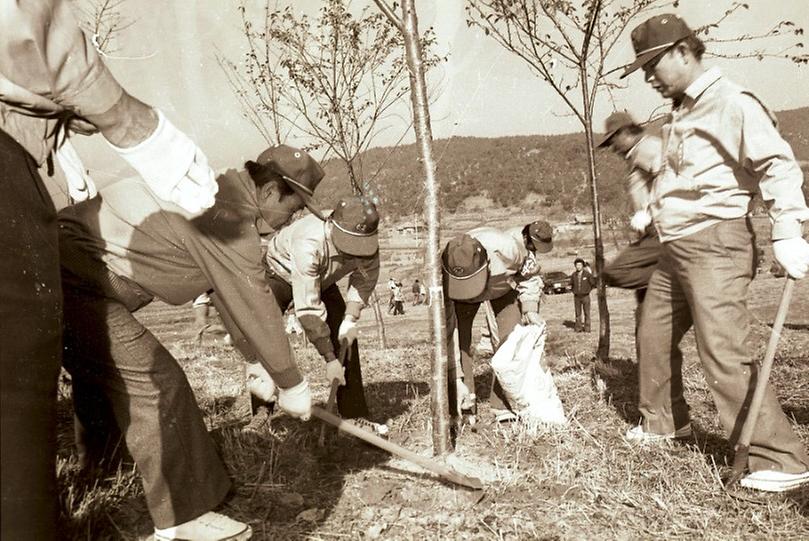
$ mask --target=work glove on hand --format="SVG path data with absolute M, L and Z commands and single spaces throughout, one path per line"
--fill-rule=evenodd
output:
M 543 321 L 537 312 L 528 312 L 523 314 L 523 322 L 528 325 L 540 325 Z
M 473 408 L 475 404 L 476 398 L 475 394 L 471 392 L 467 386 L 461 378 L 456 378 L 456 391 L 458 404 L 461 410 L 469 410 Z
M 161 199 L 175 203 L 190 213 L 195 214 L 213 206 L 215 201 L 214 197 L 218 190 L 218 184 L 205 156 L 202 152 L 188 136 L 179 130 L 165 117 L 161 111 L 157 110 L 158 124 L 154 132 L 142 142 L 130 148 L 121 148 L 111 144 L 112 148 L 137 171 L 152 191 Z
M 777 240 L 773 242 L 773 254 L 775 259 L 784 269 L 787 274 L 796 279 L 801 279 L 805 277 L 809 271 L 809 243 L 801 237 Z
M 305 379 L 293 387 L 286 389 L 279 389 L 278 398 L 278 404 L 286 413 L 303 421 L 307 421 L 311 418 L 312 405 L 311 396 L 308 381 Z
M 339 360 L 335 359 L 330 361 L 326 363 L 326 378 L 330 384 L 335 380 L 342 386 L 346 385 L 345 374 L 345 370 L 343 365 Z
M 246 386 L 249 392 L 254 396 L 266 402 L 270 402 L 274 401 L 277 388 L 271 377 L 260 363 L 248 363 L 246 366 Z
M 338 330 L 338 337 L 339 341 L 344 342 L 347 346 L 351 346 L 357 338 L 357 322 L 352 316 L 346 316 L 341 323 Z
M 652 220 L 650 213 L 646 210 L 641 210 L 636 212 L 631 218 L 630 223 L 631 228 L 639 233 L 643 233 L 650 224 L 651 224 Z

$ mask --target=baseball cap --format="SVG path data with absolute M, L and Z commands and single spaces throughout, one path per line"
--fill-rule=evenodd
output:
M 606 134 L 597 147 L 603 147 L 609 145 L 612 138 L 620 129 L 628 126 L 637 125 L 633 118 L 627 112 L 619 111 L 611 114 L 605 121 L 605 128 Z
M 315 188 L 326 174 L 316 160 L 304 151 L 287 145 L 279 145 L 267 149 L 260 154 L 256 161 L 280 176 L 293 191 L 299 195 L 308 209 L 321 219 L 326 220 L 312 200 Z
M 351 196 L 340 200 L 329 218 L 333 225 L 331 238 L 338 250 L 347 254 L 360 257 L 365 257 L 373 255 L 378 252 L 378 230 L 379 216 L 376 206 L 369 198 L 362 196 Z
M 544 253 L 550 252 L 553 248 L 552 238 L 553 234 L 553 227 L 546 221 L 538 220 L 529 224 L 528 231 L 529 236 L 537 252 Z
M 448 278 L 447 293 L 450 299 L 457 300 L 468 300 L 479 296 L 485 289 L 488 278 L 488 256 L 486 250 L 478 240 L 467 234 L 462 234 L 449 241 L 442 254 L 442 266 L 445 274 Z
M 626 66 L 621 78 L 624 78 L 666 52 L 671 47 L 681 40 L 694 34 L 683 20 L 674 14 L 662 14 L 648 19 L 636 27 L 631 34 L 631 41 L 637 57 L 634 62 Z

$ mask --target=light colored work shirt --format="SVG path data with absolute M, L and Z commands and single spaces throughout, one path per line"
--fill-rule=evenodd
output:
M 468 235 L 478 240 L 486 250 L 489 260 L 489 276 L 485 289 L 481 295 L 466 302 L 474 303 L 498 298 L 512 290 L 517 290 L 522 313 L 534 312 L 538 311 L 542 283 L 538 272 L 539 268 L 534 255 L 524 245 L 520 231 L 519 241 L 513 232 L 503 231 L 490 227 L 480 227 L 469 231 Z
M 627 175 L 627 187 L 634 212 L 648 210 L 651 197 L 652 182 L 660 170 L 662 154 L 662 142 L 659 137 L 646 134 L 627 152 L 625 158 L 629 167 L 629 171 Z
M 718 69 L 712 68 L 704 73 L 688 87 L 680 106 L 673 111 L 670 122 L 663 129 L 664 156 L 661 171 L 653 183 L 651 210 L 661 241 L 668 242 L 697 232 L 721 221 L 747 215 L 752 197 L 759 189 L 772 219 L 772 240 L 801 236 L 801 223 L 809 218 L 809 213 L 802 190 L 803 176 L 790 147 L 777 132 L 774 116 L 753 94 L 724 78 Z
M 295 312 L 309 339 L 320 350 L 318 340 L 329 340 L 329 329 L 326 323 L 327 313 L 325 305 L 321 299 L 321 292 L 345 277 L 349 277 L 346 305 L 346 314 L 359 318 L 362 307 L 367 303 L 377 283 L 379 272 L 379 254 L 366 258 L 351 257 L 338 251 L 331 239 L 330 230 L 331 225 L 310 214 L 279 231 L 267 245 L 266 264 L 277 277 L 291 285 Z

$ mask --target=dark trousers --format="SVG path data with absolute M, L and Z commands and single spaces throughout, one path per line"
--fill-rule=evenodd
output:
M 757 375 L 757 365 L 750 360 L 748 338 L 750 319 L 747 304 L 748 289 L 754 274 L 754 238 L 751 225 L 743 218 L 721 222 L 684 238 L 664 243 L 659 264 L 651 279 L 641 315 L 639 377 L 639 406 L 645 430 L 655 433 L 668 433 L 689 423 L 688 407 L 683 396 L 682 355 L 679 344 L 685 334 L 693 325 L 700 361 L 726 435 L 733 444 L 738 438 L 751 401 Z M 754 471 L 768 469 L 798 474 L 809 469 L 809 457 L 782 410 L 772 387 L 768 385 L 750 445 L 749 470 Z
M 25 539 L 48 540 L 56 538 L 57 507 L 55 472 L 56 440 L 55 435 L 55 413 L 57 382 L 60 366 L 62 324 L 62 295 L 60 283 L 56 216 L 53 205 L 31 156 L 7 134 L 0 129 L 0 365 L 3 371 L 0 380 L 0 416 L 2 515 L 2 540 Z
M 74 405 L 79 433 L 86 433 L 94 439 L 109 432 L 111 422 L 120 431 L 142 477 L 146 501 L 155 526 L 165 528 L 191 520 L 216 507 L 224 498 L 230 487 L 230 481 L 223 463 L 208 432 L 192 390 L 179 363 L 131 313 L 150 301 L 151 297 L 134 284 L 109 272 L 103 263 L 63 237 L 61 246 L 65 300 L 64 365 L 73 378 Z
M 367 417 L 369 413 L 364 393 L 358 345 L 356 341 L 351 347 L 345 363 L 345 373 L 346 385 L 339 387 L 337 393 L 337 405 L 339 414 L 344 418 L 349 419 L 361 417 Z M 344 318 L 346 307 L 344 300 L 338 286 L 333 284 L 321 292 L 321 299 L 326 306 L 327 316 L 326 322 L 330 330 L 330 338 L 336 355 L 340 350 L 340 343 L 338 337 L 339 327 Z M 266 273 L 267 280 L 282 313 L 286 311 L 292 303 L 293 299 L 292 285 L 270 273 Z
M 640 314 L 650 278 L 657 266 L 661 249 L 659 238 L 656 233 L 652 230 L 620 252 L 610 263 L 606 265 L 603 274 L 606 286 L 635 290 L 637 304 L 635 315 L 636 360 L 640 358 L 638 335 L 640 320 Z
M 473 321 L 482 303 L 466 303 L 455 301 L 454 308 L 458 332 L 458 341 L 465 384 L 471 392 L 475 392 L 474 377 L 474 365 L 471 353 Z M 500 345 L 504 342 L 515 327 L 521 320 L 521 313 L 516 291 L 512 291 L 496 299 L 490 301 L 496 319 Z M 493 375 L 489 402 L 492 409 L 510 409 L 507 398 L 497 378 Z
M 591 327 L 590 316 L 590 296 L 589 295 L 574 295 L 575 326 L 576 331 L 583 330 L 590 332 Z M 582 327 L 582 313 L 584 320 L 584 324 Z

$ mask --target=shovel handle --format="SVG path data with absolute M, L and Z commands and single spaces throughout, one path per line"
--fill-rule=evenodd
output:
M 736 446 L 732 473 L 727 485 L 729 486 L 741 478 L 746 468 L 749 455 L 749 447 L 753 431 L 757 421 L 772 367 L 777 347 L 787 314 L 795 282 L 794 278 L 788 276 L 785 283 L 762 364 L 756 379 L 756 385 L 750 405 Z
M 435 460 L 420 455 L 412 451 L 380 437 L 356 425 L 350 421 L 342 419 L 318 407 L 312 407 L 312 415 L 331 425 L 368 443 L 406 460 L 440 476 L 444 479 L 460 485 L 475 489 L 483 489 L 483 484 L 479 479 L 463 475 L 450 467 Z

